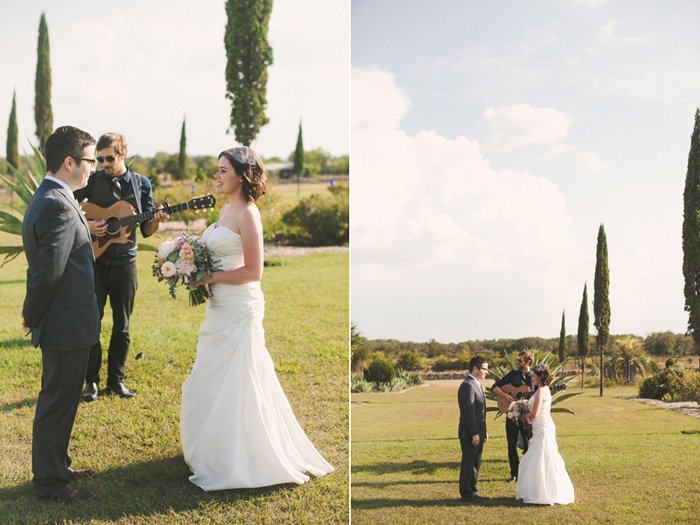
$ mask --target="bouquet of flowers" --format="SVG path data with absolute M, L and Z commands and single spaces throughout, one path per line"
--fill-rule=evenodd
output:
M 520 424 L 523 428 L 528 429 L 531 423 L 531 421 L 524 416 L 531 411 L 527 400 L 517 400 L 509 404 L 507 415 L 508 419 Z
M 210 275 L 215 265 L 214 256 L 203 241 L 196 235 L 187 233 L 175 239 L 167 239 L 160 245 L 154 258 L 154 263 L 152 267 L 153 275 L 160 281 L 167 280 L 170 296 L 175 299 L 175 287 L 180 284 L 186 286 L 189 292 L 189 306 L 195 306 L 205 303 L 211 295 L 206 285 L 196 285 L 202 278 Z

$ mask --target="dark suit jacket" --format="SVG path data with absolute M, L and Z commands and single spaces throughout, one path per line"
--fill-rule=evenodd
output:
M 486 413 L 485 399 L 483 391 L 478 381 L 469 377 L 467 377 L 460 386 L 458 392 L 458 402 L 460 410 L 460 419 L 458 433 L 459 439 L 471 439 L 471 437 L 478 434 L 483 443 L 486 436 L 486 425 L 485 421 Z
M 25 213 L 22 229 L 23 244 L 28 264 L 26 294 L 22 312 L 26 325 L 32 328 L 32 344 L 45 350 L 66 351 L 88 348 L 99 340 L 100 323 L 95 284 L 95 263 L 87 223 L 71 193 L 54 181 L 44 179 L 32 198 Z

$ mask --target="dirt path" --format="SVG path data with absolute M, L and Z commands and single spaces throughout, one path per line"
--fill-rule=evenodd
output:
M 666 409 L 674 410 L 682 414 L 688 415 L 692 417 L 700 418 L 700 405 L 696 402 L 666 402 L 658 400 L 634 397 L 629 397 L 628 399 L 660 407 Z

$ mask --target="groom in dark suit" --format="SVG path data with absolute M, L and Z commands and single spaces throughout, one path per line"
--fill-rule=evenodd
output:
M 488 364 L 485 358 L 476 355 L 469 363 L 470 373 L 460 386 L 458 393 L 458 401 L 460 412 L 460 419 L 458 432 L 462 454 L 459 485 L 461 499 L 468 502 L 489 499 L 478 494 L 476 485 L 481 461 L 483 446 L 488 441 L 488 435 L 485 422 L 486 409 L 484 393 L 480 383 L 488 373 Z
M 34 492 L 39 499 L 67 502 L 95 497 L 94 493 L 73 489 L 69 482 L 95 474 L 90 470 L 71 470 L 67 450 L 84 380 L 90 348 L 99 338 L 99 314 L 95 289 L 95 264 L 88 226 L 73 195 L 74 190 L 84 187 L 95 166 L 95 139 L 87 133 L 71 126 L 57 128 L 46 141 L 45 152 L 48 173 L 36 191 L 25 212 L 22 230 L 23 244 L 28 264 L 26 294 L 22 311 L 24 335 L 31 333 L 33 346 L 42 348 L 42 377 L 33 426 L 32 457 Z

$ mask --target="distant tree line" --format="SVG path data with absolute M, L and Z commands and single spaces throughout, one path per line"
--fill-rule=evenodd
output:
M 467 353 L 471 355 L 480 354 L 487 357 L 491 355 L 498 356 L 526 349 L 536 349 L 540 351 L 558 354 L 560 338 L 523 337 L 514 339 L 473 340 L 456 343 L 441 343 L 432 339 L 427 342 L 419 342 L 401 341 L 394 339 L 376 339 L 364 341 L 368 352 L 382 352 L 389 357 L 398 358 L 403 352 L 413 352 L 425 358 L 435 358 L 441 356 L 452 358 Z M 643 350 L 653 356 L 669 356 L 680 357 L 694 355 L 694 343 L 692 337 L 684 334 L 677 334 L 667 331 L 651 333 L 644 339 Z M 566 356 L 571 357 L 578 357 L 577 337 L 569 334 L 566 338 Z M 611 343 L 633 334 L 611 335 Z

